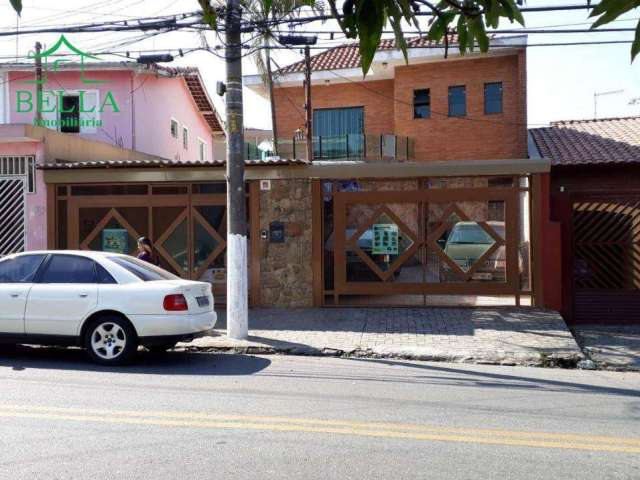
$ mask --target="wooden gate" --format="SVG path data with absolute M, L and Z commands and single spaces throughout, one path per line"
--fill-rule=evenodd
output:
M 572 228 L 573 250 L 572 267 L 574 297 L 573 321 L 583 323 L 623 323 L 640 321 L 640 198 L 636 195 L 600 196 L 575 197 L 572 206 Z
M 325 225 L 324 265 L 325 293 L 334 295 L 331 304 L 356 303 L 354 299 L 360 297 L 360 304 L 380 305 L 384 302 L 374 300 L 376 296 L 391 300 L 408 299 L 410 304 L 431 304 L 432 296 L 511 296 L 515 304 L 520 304 L 520 294 L 526 291 L 530 296 L 529 273 L 529 243 L 523 238 L 522 227 L 525 221 L 520 214 L 521 197 L 523 191 L 514 180 L 508 187 L 460 188 L 440 188 L 400 191 L 335 191 L 332 195 L 332 226 Z
M 183 278 L 212 282 L 215 295 L 223 296 L 226 292 L 226 194 L 193 191 L 197 185 L 132 185 L 121 186 L 69 186 L 70 194 L 67 198 L 67 227 L 68 249 L 103 250 L 132 254 L 137 249 L 137 239 L 143 236 L 149 237 L 157 250 L 161 266 Z M 118 194 L 104 195 L 109 189 L 114 190 Z

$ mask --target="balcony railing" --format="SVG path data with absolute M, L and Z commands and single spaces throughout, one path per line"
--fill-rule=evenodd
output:
M 331 161 L 336 160 L 392 161 L 406 161 L 414 159 L 413 142 L 409 137 L 390 135 L 347 134 L 338 136 L 313 136 L 313 160 Z M 307 159 L 306 138 L 278 139 L 278 157 L 284 158 Z M 246 143 L 245 147 L 247 159 L 262 159 L 261 151 L 252 145 Z

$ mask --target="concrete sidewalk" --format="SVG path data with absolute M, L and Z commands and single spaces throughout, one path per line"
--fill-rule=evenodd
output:
M 240 353 L 281 353 L 285 354 L 382 357 L 497 364 L 550 366 L 554 365 L 573 366 L 584 357 L 560 315 L 556 312 L 526 308 L 473 308 L 329 308 L 325 309 L 250 309 L 250 338 L 246 341 L 229 340 L 225 334 L 225 320 L 223 311 L 215 336 L 201 338 L 180 346 L 191 349 L 213 351 L 230 351 Z
M 585 353 L 599 368 L 613 370 L 627 370 L 640 371 L 640 325 L 588 325 L 574 325 L 573 330 L 578 343 L 582 346 Z

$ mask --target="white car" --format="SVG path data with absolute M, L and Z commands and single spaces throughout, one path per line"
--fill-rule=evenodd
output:
M 207 283 L 184 280 L 160 268 L 133 257 L 114 253 L 81 251 L 43 251 L 15 254 L 0 259 L 0 339 L 14 343 L 85 346 L 92 360 L 106 365 L 123 364 L 130 360 L 140 344 L 152 350 L 167 350 L 180 341 L 188 341 L 196 337 L 207 335 L 215 325 L 217 319 L 211 285 Z

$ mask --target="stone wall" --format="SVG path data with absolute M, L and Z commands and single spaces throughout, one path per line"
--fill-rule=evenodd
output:
M 270 223 L 275 221 L 283 223 L 285 228 L 285 239 L 283 243 L 271 243 L 268 238 L 261 240 L 260 274 L 261 306 L 297 307 L 312 306 L 313 302 L 312 281 L 312 203 L 311 180 L 305 179 L 292 179 L 290 180 L 271 180 L 271 190 L 260 192 L 260 230 L 268 232 Z

